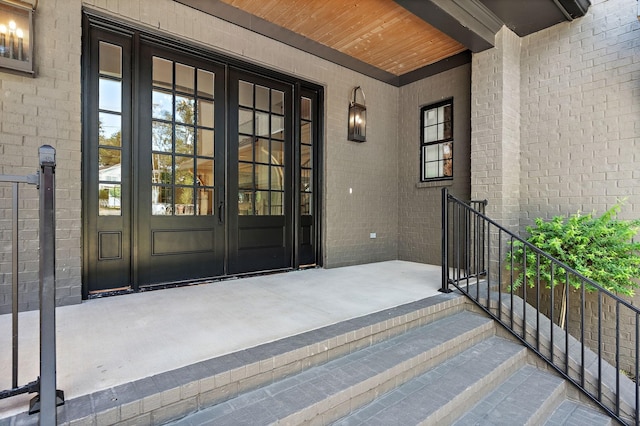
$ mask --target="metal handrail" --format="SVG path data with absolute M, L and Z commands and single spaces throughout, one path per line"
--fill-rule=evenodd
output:
M 0 175 L 0 182 L 12 183 L 12 389 L 0 390 L 0 400 L 25 393 L 39 393 L 31 400 L 29 414 L 40 412 L 39 425 L 57 425 L 57 406 L 64 404 L 64 393 L 56 388 L 55 296 L 55 148 L 44 144 L 39 150 L 40 170 L 35 174 L 26 176 Z M 18 385 L 18 358 L 19 354 L 18 341 L 18 295 L 19 272 L 18 239 L 19 212 L 18 205 L 19 183 L 37 185 L 39 192 L 39 256 L 40 308 L 40 376 L 35 380 L 25 385 Z
M 451 292 L 451 285 L 467 296 L 478 306 L 496 320 L 514 336 L 543 359 L 556 371 L 576 386 L 612 417 L 624 424 L 640 424 L 640 388 L 621 372 L 621 345 L 633 339 L 630 359 L 627 363 L 637 379 L 640 372 L 639 350 L 640 342 L 640 310 L 628 302 L 515 234 L 461 200 L 452 196 L 445 187 L 442 192 L 442 292 Z M 562 296 L 566 307 L 572 301 L 580 304 L 578 316 L 568 310 L 564 328 L 554 322 L 556 304 L 554 286 L 548 292 L 549 304 L 544 301 L 540 271 L 541 259 L 549 261 L 551 276 L 561 268 L 564 272 Z M 526 273 L 521 287 L 514 288 L 517 265 L 507 259 L 507 244 L 520 243 L 524 251 L 522 271 L 526 270 L 527 252 L 535 254 L 537 274 L 533 279 L 527 279 Z M 597 321 L 594 332 L 598 337 L 590 346 L 598 346 L 594 351 L 585 340 L 586 289 L 597 293 Z M 612 366 L 603 359 L 603 344 L 605 339 L 610 339 L 614 332 L 613 342 L 606 342 L 614 347 Z M 621 314 L 626 314 L 633 328 L 627 339 L 623 339 L 620 328 Z M 604 325 L 604 306 L 607 302 L 611 311 L 615 310 L 614 327 L 609 328 Z M 580 281 L 580 289 L 572 297 L 569 284 L 570 276 Z M 479 264 L 486 265 L 486 269 L 478 268 Z

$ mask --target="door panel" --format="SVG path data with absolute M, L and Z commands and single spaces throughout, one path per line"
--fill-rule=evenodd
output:
M 218 66 L 143 45 L 141 51 L 140 90 L 140 138 L 137 173 L 138 188 L 136 229 L 139 245 L 136 282 L 141 286 L 167 282 L 224 275 L 224 224 L 216 206 L 222 205 L 224 193 L 224 69 Z
M 229 80 L 229 149 L 228 153 L 229 169 L 228 173 L 229 251 L 229 273 L 240 273 L 292 267 L 292 153 L 292 86 L 232 69 Z
M 87 213 L 86 254 L 90 266 L 87 270 L 88 292 L 99 292 L 116 288 L 126 288 L 130 286 L 130 234 L 131 208 L 130 173 L 131 131 L 129 94 L 131 90 L 131 77 L 126 71 L 130 66 L 129 55 L 131 44 L 130 38 L 104 31 L 97 31 L 92 38 L 90 76 L 87 92 L 92 93 L 94 101 L 86 104 L 86 115 L 92 118 L 85 134 L 86 141 L 83 194 L 84 208 Z

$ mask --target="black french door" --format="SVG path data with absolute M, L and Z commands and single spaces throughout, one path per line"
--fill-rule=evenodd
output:
M 115 32 L 93 26 L 90 16 L 85 22 L 84 79 L 83 178 L 84 294 L 124 289 L 136 290 L 148 286 L 261 271 L 285 269 L 317 264 L 319 249 L 318 161 L 319 155 L 320 88 L 304 87 L 298 82 L 248 71 L 234 64 L 156 41 L 157 36 L 137 36 L 135 31 Z
M 229 274 L 286 268 L 292 267 L 292 222 L 293 218 L 292 199 L 293 174 L 292 159 L 293 150 L 292 137 L 292 86 L 232 69 L 229 75 L 229 115 L 228 190 L 231 198 L 228 203 L 229 223 Z
M 140 286 L 223 275 L 225 238 L 224 226 L 225 164 L 224 68 L 214 63 L 201 61 L 144 43 L 140 50 L 139 95 L 139 139 L 137 165 L 134 172 L 137 184 L 135 207 L 137 224 L 134 233 L 138 248 L 134 281 Z

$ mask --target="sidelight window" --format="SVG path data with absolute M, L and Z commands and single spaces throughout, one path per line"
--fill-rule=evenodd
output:
M 424 181 L 440 179 L 448 179 L 453 177 L 453 100 L 448 100 L 443 102 L 423 107 L 421 111 L 421 180 Z
M 300 215 L 311 215 L 313 206 L 313 160 L 312 156 L 313 148 L 314 123 L 312 117 L 312 100 L 303 96 L 301 99 L 301 115 L 300 124 L 301 134 L 300 143 L 300 168 L 301 174 Z
M 98 150 L 99 208 L 99 216 L 121 216 L 122 161 L 122 47 L 104 42 L 99 42 L 99 102 Z

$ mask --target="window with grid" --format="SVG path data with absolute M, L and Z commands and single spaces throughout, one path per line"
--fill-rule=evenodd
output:
M 453 99 L 426 106 L 421 109 L 421 181 L 426 181 L 442 179 L 449 179 L 453 178 Z

